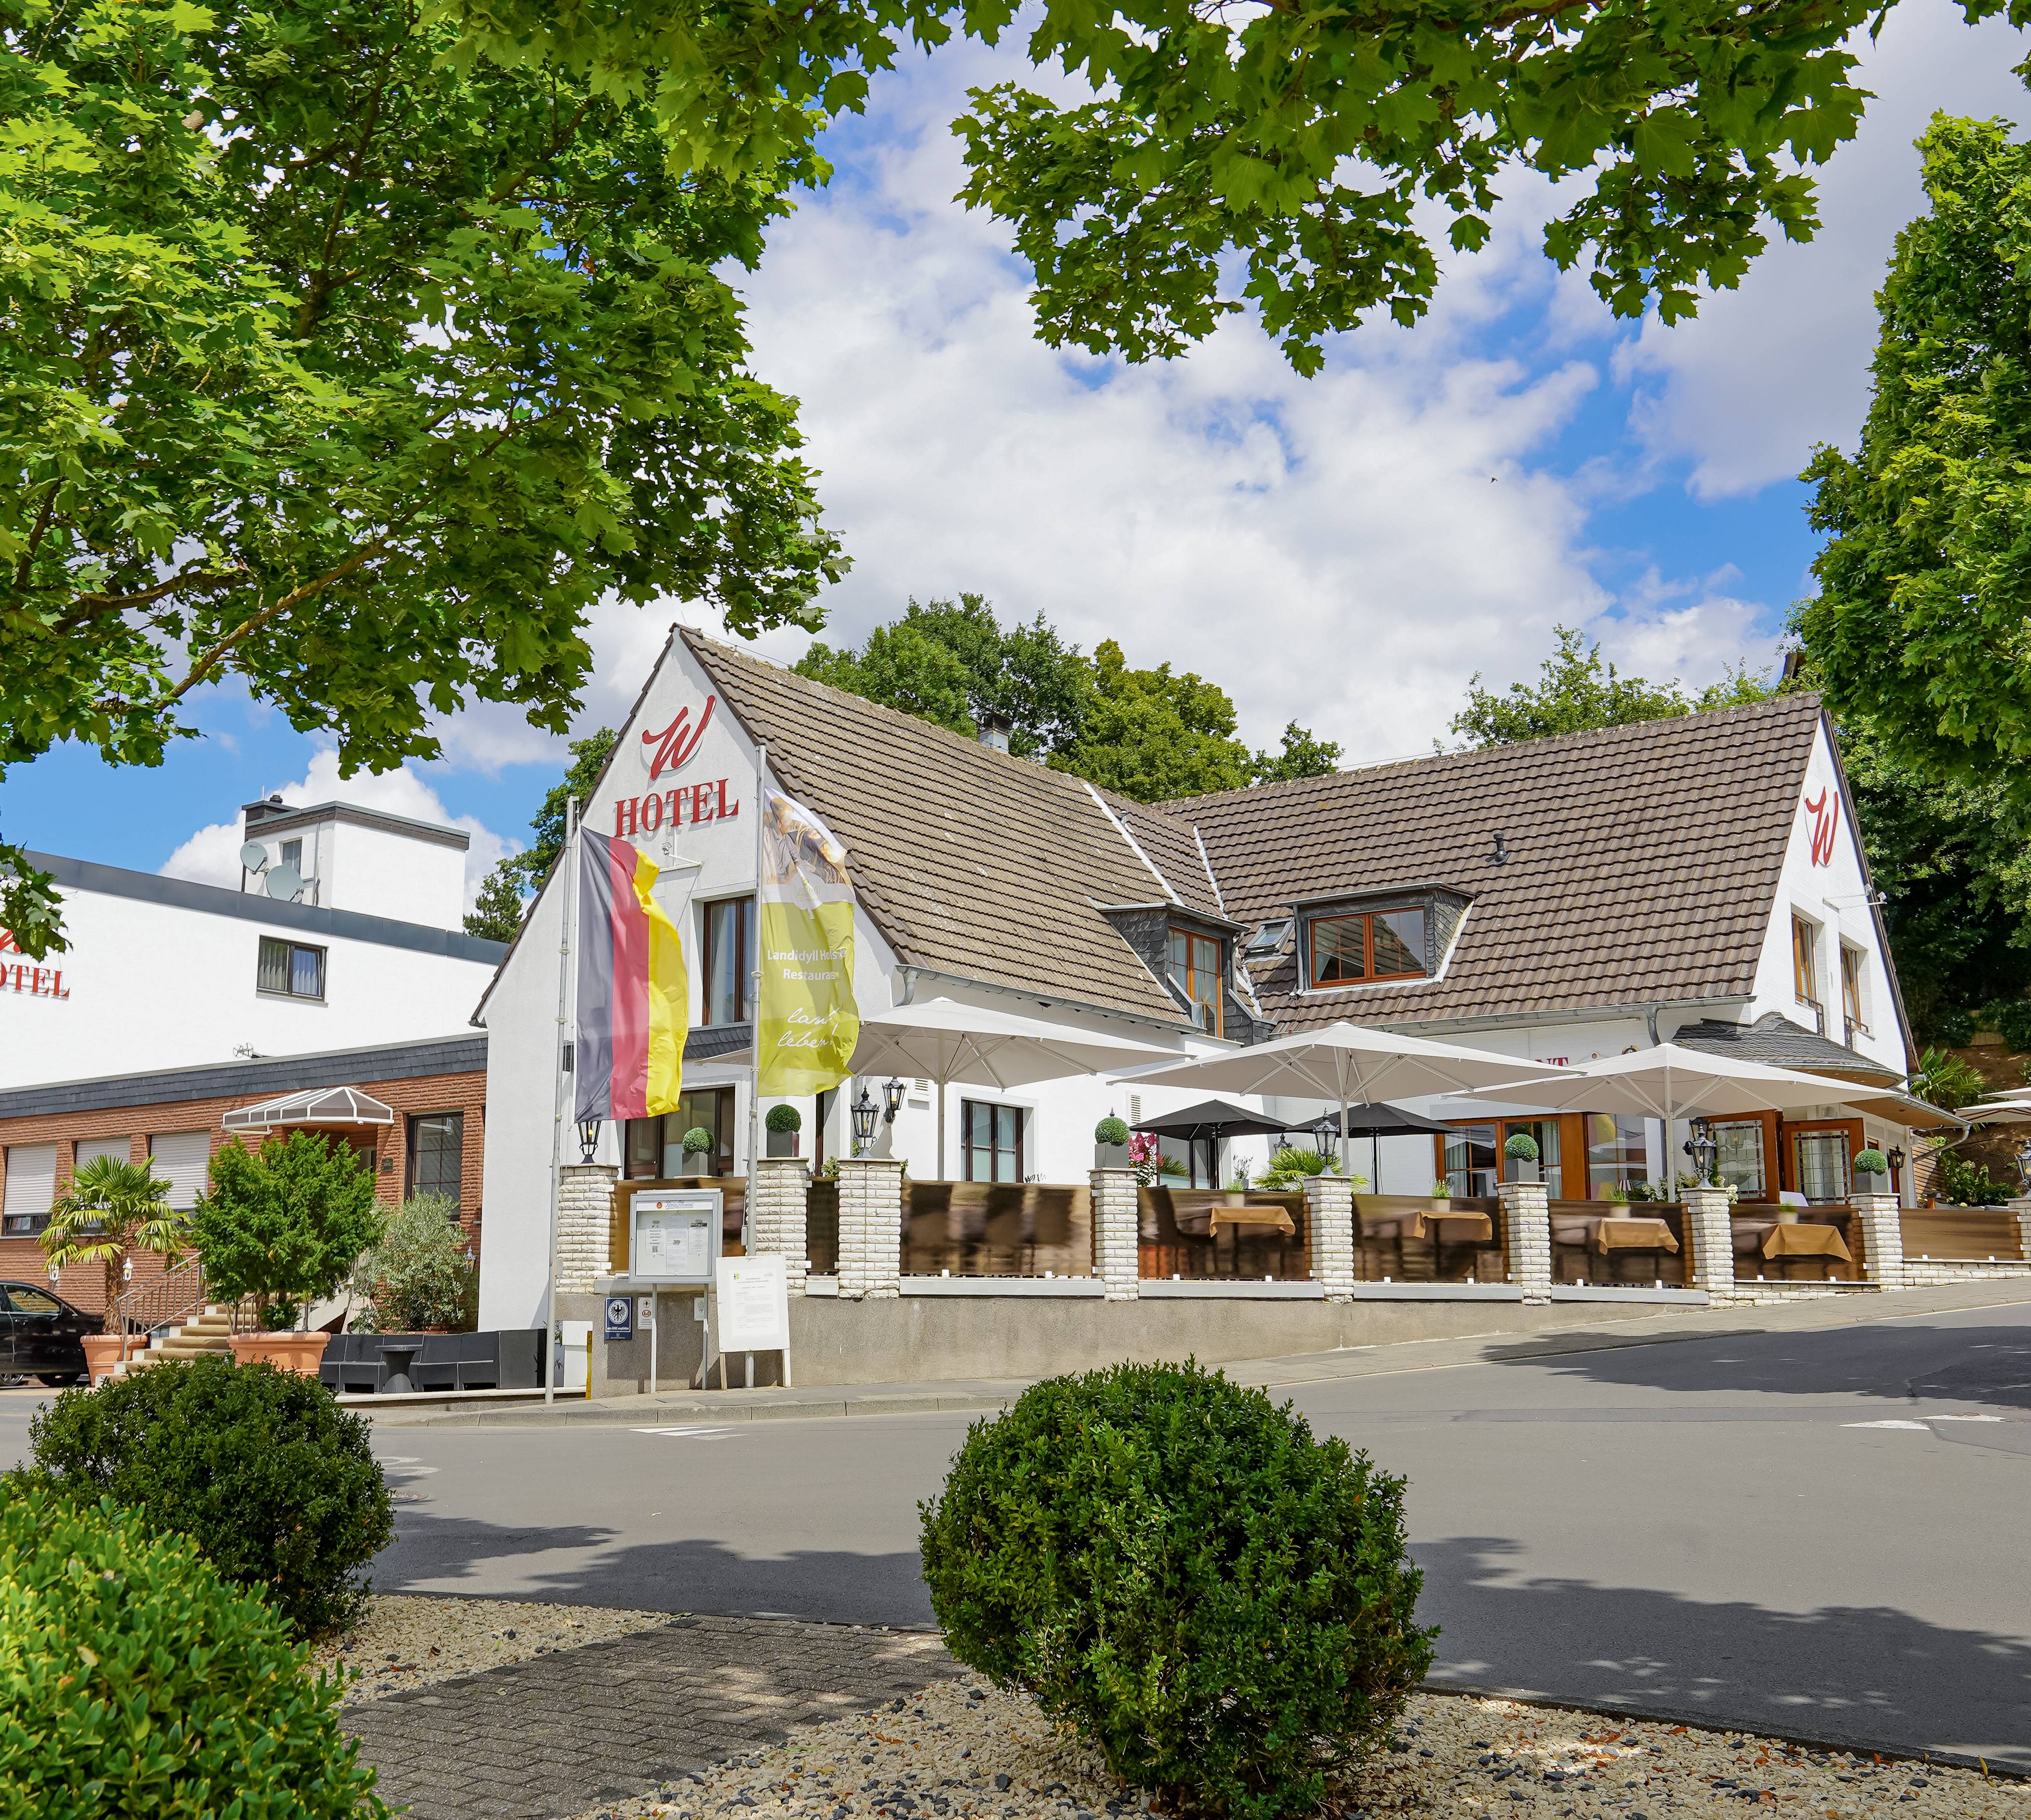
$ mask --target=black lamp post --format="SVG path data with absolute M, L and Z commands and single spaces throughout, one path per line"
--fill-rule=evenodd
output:
M 1692 1121 L 1693 1135 L 1683 1147 L 1685 1153 L 1693 1159 L 1697 1184 L 1703 1186 L 1712 1183 L 1718 1157 L 1719 1144 L 1712 1135 L 1709 1122 L 1703 1118 Z
M 851 1117 L 855 1142 L 855 1156 L 862 1155 L 873 1137 L 878 1116 L 878 1109 L 863 1081 L 858 1097 L 851 1107 Z
M 885 1124 L 893 1124 L 900 1108 L 905 1093 L 905 1085 L 900 1078 L 892 1077 L 884 1084 L 882 1118 Z
M 576 1122 L 582 1152 L 582 1162 L 588 1164 L 593 1162 L 602 1121 L 596 1117 L 580 1118 Z

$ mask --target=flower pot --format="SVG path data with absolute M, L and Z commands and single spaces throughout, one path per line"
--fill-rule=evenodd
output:
M 1541 1164 L 1538 1161 L 1514 1158 L 1506 1158 L 1506 1178 L 1512 1183 L 1537 1183 L 1541 1178 Z
M 1443 1215 L 1449 1212 L 1451 1208 L 1450 1197 L 1433 1197 L 1428 1202 L 1428 1211 L 1433 1214 Z
M 119 1334 L 82 1335 L 81 1342 L 86 1360 L 89 1383 L 95 1386 L 105 1380 L 121 1359 L 122 1342 Z M 130 1357 L 137 1357 L 147 1344 L 144 1336 L 137 1336 L 129 1346 Z
M 1128 1146 L 1125 1144 L 1114 1145 L 1096 1143 L 1094 1167 L 1102 1169 L 1126 1169 L 1132 1167 Z
M 795 1158 L 799 1155 L 800 1133 L 768 1131 L 765 1133 L 766 1141 L 766 1156 L 770 1158 Z
M 1885 1196 L 1892 1193 L 1889 1175 L 1884 1172 L 1857 1171 L 1854 1177 L 1854 1191 L 1858 1195 L 1874 1196 Z
M 1243 1190 L 1228 1190 L 1222 1193 L 1222 1202 L 1224 1206 L 1231 1208 L 1242 1208 L 1247 1204 L 1247 1192 Z
M 276 1332 L 232 1335 L 230 1343 L 237 1364 L 268 1363 L 280 1370 L 307 1376 L 316 1376 L 330 1336 L 322 1331 L 307 1332 Z

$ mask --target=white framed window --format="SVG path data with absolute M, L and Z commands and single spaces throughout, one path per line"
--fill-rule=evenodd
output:
M 166 1201 L 171 1209 L 188 1211 L 207 1185 L 210 1151 L 209 1134 L 203 1130 L 153 1134 L 149 1140 L 150 1159 L 154 1176 L 169 1183 Z
M 265 995 L 322 1001 L 325 996 L 326 951 L 325 948 L 264 936 L 260 939 L 257 969 L 257 992 Z
M 54 1200 L 58 1145 L 51 1143 L 7 1146 L 4 1200 L 0 1200 L 0 1231 L 8 1237 L 32 1236 L 43 1230 Z

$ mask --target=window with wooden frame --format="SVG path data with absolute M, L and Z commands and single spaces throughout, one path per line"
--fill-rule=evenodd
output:
M 1824 1035 L 1824 1015 L 1817 984 L 1817 929 L 1812 922 L 1794 913 L 1791 922 L 1795 996 L 1798 1003 L 1811 1009 L 1815 1013 L 1816 1029 Z
M 1863 1014 L 1862 973 L 1865 951 L 1843 943 L 1839 948 L 1843 1010 L 1846 1035 L 1850 1046 L 1855 1036 L 1871 1034 Z
M 748 1021 L 751 976 L 755 963 L 755 899 L 748 896 L 708 903 L 702 906 L 704 972 L 701 1022 L 709 1025 L 736 1025 Z
M 1217 1036 L 1221 1033 L 1224 975 L 1222 941 L 1175 926 L 1169 932 L 1168 975 L 1191 1004 L 1194 1021 L 1206 1032 Z
M 963 1100 L 961 1115 L 965 1180 L 978 1182 L 1021 1182 L 1024 1178 L 1024 1111 L 1019 1107 Z
M 1313 917 L 1310 924 L 1310 985 L 1316 989 L 1383 981 L 1423 977 L 1429 974 L 1427 913 L 1422 906 L 1408 906 Z

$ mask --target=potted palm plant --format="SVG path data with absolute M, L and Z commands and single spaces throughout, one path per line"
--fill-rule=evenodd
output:
M 1100 1120 L 1094 1128 L 1095 1167 L 1119 1169 L 1131 1167 L 1129 1147 L 1132 1133 L 1125 1121 L 1111 1114 Z
M 1540 1179 L 1540 1148 L 1535 1139 L 1526 1132 L 1514 1132 L 1505 1141 L 1504 1149 L 1507 1179 L 1513 1183 L 1535 1183 Z
M 771 1158 L 797 1156 L 802 1122 L 801 1112 L 793 1105 L 781 1104 L 770 1107 L 764 1117 L 766 1133 L 766 1154 Z
M 167 1183 L 155 1178 L 148 1165 L 102 1156 L 88 1159 L 76 1171 L 67 1193 L 54 1204 L 39 1245 L 53 1271 L 75 1264 L 99 1263 L 102 1268 L 106 1331 L 83 1339 L 90 1378 L 96 1384 L 119 1357 L 124 1345 L 116 1308 L 132 1254 L 138 1250 L 170 1257 L 180 1252 L 188 1235 L 185 1218 L 166 1204 Z

